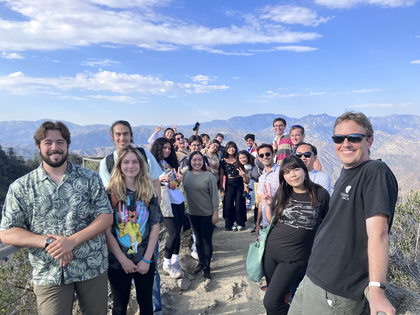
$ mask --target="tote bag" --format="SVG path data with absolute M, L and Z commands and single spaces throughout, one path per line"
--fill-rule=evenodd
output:
M 275 214 L 274 214 L 270 224 L 266 229 L 260 229 L 259 234 L 260 238 L 256 240 L 256 242 L 250 244 L 247 258 L 246 265 L 248 276 L 249 279 L 255 282 L 259 282 L 264 275 L 263 262 L 263 257 L 265 249 L 267 238 L 272 226 L 275 221 Z
M 161 186 L 161 202 L 160 206 L 163 217 L 173 217 L 172 209 L 171 204 L 170 198 L 168 193 L 168 189 L 166 185 L 162 185 L 164 186 Z

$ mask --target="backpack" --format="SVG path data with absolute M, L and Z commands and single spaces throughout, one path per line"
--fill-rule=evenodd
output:
M 114 167 L 115 163 L 113 153 L 112 153 L 106 157 L 106 165 L 109 173 L 112 174 L 112 171 Z M 138 151 L 142 154 L 141 155 L 148 166 L 148 161 L 145 150 L 143 148 L 139 147 L 137 147 Z

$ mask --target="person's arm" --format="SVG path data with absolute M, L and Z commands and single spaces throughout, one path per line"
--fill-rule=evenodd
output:
M 50 246 L 46 249 L 48 253 L 56 259 L 59 259 L 69 252 L 73 251 L 74 247 L 95 237 L 101 233 L 105 231 L 106 228 L 112 225 L 113 219 L 113 215 L 110 213 L 102 213 L 88 226 L 84 229 L 76 233 L 69 237 L 66 237 L 58 235 L 48 234 L 48 237 L 52 237 L 56 239 Z
M 217 184 L 215 177 L 211 174 L 208 181 L 209 185 L 209 192 L 211 197 L 213 209 L 212 222 L 213 225 L 217 224 L 219 220 L 218 210 L 219 208 L 219 202 Z
M 145 260 L 150 261 L 151 261 L 158 238 L 159 234 L 160 226 L 159 222 L 158 222 L 151 227 L 147 248 L 143 256 Z M 137 265 L 137 271 L 141 274 L 145 274 L 149 271 L 150 264 L 141 259 Z
M 224 169 L 221 167 L 219 167 L 219 189 L 221 188 L 225 188 L 223 186 L 224 173 Z
M 13 227 L 13 228 L 6 230 L 0 232 L 0 238 L 3 243 L 17 246 L 21 247 L 40 248 L 45 248 L 45 240 L 49 237 L 45 235 L 39 235 L 31 232 L 23 228 L 19 227 Z
M 157 140 L 159 136 L 158 132 L 155 131 L 150 137 L 148 140 L 148 142 L 150 145 L 154 145 L 152 144 Z M 157 130 L 159 127 L 156 129 Z
M 194 130 L 194 135 L 198 135 L 200 126 L 202 124 L 199 123 L 195 131 Z
M 120 263 L 122 267 L 126 274 L 136 272 L 137 270 L 137 266 L 129 259 L 126 256 L 122 251 L 117 241 L 112 233 L 112 226 L 110 226 L 105 229 L 106 242 L 109 249 L 114 255 Z
M 176 134 L 177 132 L 177 124 L 173 124 L 173 129 Z
M 389 218 L 386 214 L 378 213 L 366 220 L 366 226 L 368 237 L 368 254 L 369 276 L 369 281 L 379 282 L 385 284 L 388 266 L 388 222 Z M 370 304 L 371 314 L 376 314 L 381 311 L 389 315 L 395 315 L 396 311 L 395 309 L 388 300 L 385 295 L 384 289 L 372 286 L 369 288 L 370 298 Z

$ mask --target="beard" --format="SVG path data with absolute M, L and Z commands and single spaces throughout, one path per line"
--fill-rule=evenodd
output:
M 45 155 L 44 155 L 40 152 L 41 157 L 44 162 L 51 167 L 57 168 L 63 165 L 67 160 L 68 156 L 68 152 L 66 151 L 65 153 L 57 150 L 53 151 L 51 151 Z M 51 160 L 50 155 L 55 154 L 57 153 L 61 153 L 62 156 L 61 159 L 60 159 L 56 161 Z

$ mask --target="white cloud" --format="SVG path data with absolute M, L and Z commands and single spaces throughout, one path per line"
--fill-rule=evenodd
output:
M 91 67 L 107 67 L 115 65 L 120 64 L 120 62 L 111 60 L 112 59 L 106 59 L 100 60 L 92 58 L 88 58 L 87 60 L 81 62 L 81 65 L 83 65 Z
M 2 58 L 9 59 L 17 59 L 21 60 L 26 58 L 22 55 L 14 52 L 13 53 L 9 53 L 3 52 L 2 54 Z
M 183 91 L 189 93 L 208 93 L 215 90 L 222 90 L 229 89 L 229 86 L 186 83 L 175 83 L 171 81 L 164 81 L 157 77 L 149 76 L 144 76 L 137 74 L 130 74 L 105 71 L 101 71 L 97 73 L 88 72 L 80 73 L 73 77 L 43 78 L 27 77 L 21 72 L 17 72 L 13 73 L 8 76 L 0 76 L 0 90 L 6 90 L 12 93 L 17 94 L 44 93 L 49 92 L 53 89 L 57 89 L 62 91 L 75 90 L 84 91 L 88 90 L 95 91 L 110 91 L 116 93 L 124 94 L 137 93 L 145 95 L 172 95 Z
M 226 27 L 213 28 L 159 14 L 153 7 L 160 5 L 167 5 L 170 1 L 148 0 L 61 0 L 59 6 L 55 1 L 45 0 L 6 0 L 8 7 L 12 10 L 22 15 L 25 19 L 15 20 L 5 20 L 0 18 L 0 51 L 48 50 L 65 49 L 95 45 L 106 45 L 110 47 L 131 45 L 147 49 L 160 50 L 174 50 L 193 46 L 197 49 L 219 54 L 244 55 L 248 54 L 241 52 L 225 52 L 219 49 L 211 50 L 215 45 L 230 45 L 262 43 L 266 44 L 275 43 L 296 43 L 306 40 L 316 40 L 322 35 L 311 32 L 295 32 L 279 27 L 266 19 L 260 20 L 250 17 L 246 19 L 244 25 L 240 26 L 230 24 Z
M 248 51 L 256 53 L 257 52 L 265 52 L 284 51 L 303 52 L 309 52 L 314 51 L 319 49 L 317 48 L 316 48 L 305 46 L 277 46 L 279 47 L 270 48 L 272 49 L 258 50 L 251 49 Z
M 205 45 L 195 45 L 191 47 L 193 48 L 192 49 L 201 51 L 205 51 L 209 53 L 220 54 L 224 55 L 239 56 L 249 56 L 253 55 L 253 53 L 237 52 L 226 52 L 222 50 L 204 46 Z
M 380 88 L 375 88 L 373 89 L 368 89 L 354 90 L 351 92 L 356 93 L 363 93 L 378 92 L 383 90 Z
M 302 96 L 302 94 L 294 94 L 296 93 L 290 94 L 282 94 L 275 92 L 271 91 L 267 91 L 267 95 L 263 96 L 269 98 L 287 98 L 291 97 Z
M 138 98 L 127 96 L 113 96 L 95 95 L 90 95 L 89 97 L 93 99 L 102 99 L 112 101 L 128 103 L 134 104 L 137 103 L 145 103 L 149 101 L 145 100 L 139 100 Z
M 237 80 L 241 79 L 238 77 L 233 77 L 233 79 Z
M 311 92 L 307 95 L 310 96 L 317 96 L 326 94 L 326 92 Z
M 194 82 L 200 82 L 202 84 L 208 84 L 208 81 L 211 81 L 217 79 L 217 76 L 209 77 L 210 76 L 200 75 L 195 75 L 197 76 L 190 77 L 193 81 Z
M 383 7 L 408 7 L 413 5 L 418 0 L 315 0 L 316 4 L 325 6 L 333 8 L 348 8 L 360 5 L 375 5 Z
M 316 26 L 321 23 L 325 23 L 331 18 L 318 17 L 317 12 L 308 8 L 289 5 L 267 5 L 261 9 L 262 13 L 261 18 L 269 19 L 276 22 L 280 23 L 293 24 L 301 24 L 307 26 Z
M 412 64 L 420 64 L 420 58 L 419 60 L 415 60 L 410 62 Z
M 53 98 L 57 99 L 61 99 L 61 100 L 65 99 L 69 99 L 81 101 L 85 101 L 89 99 L 87 98 L 82 97 L 70 96 L 63 96 L 59 95 L 61 96 L 56 96 Z
M 410 105 L 411 102 L 406 102 L 408 103 L 393 104 L 395 103 L 375 103 L 359 105 L 353 105 L 350 107 L 359 108 L 375 108 L 392 107 L 403 107 L 409 105 Z

